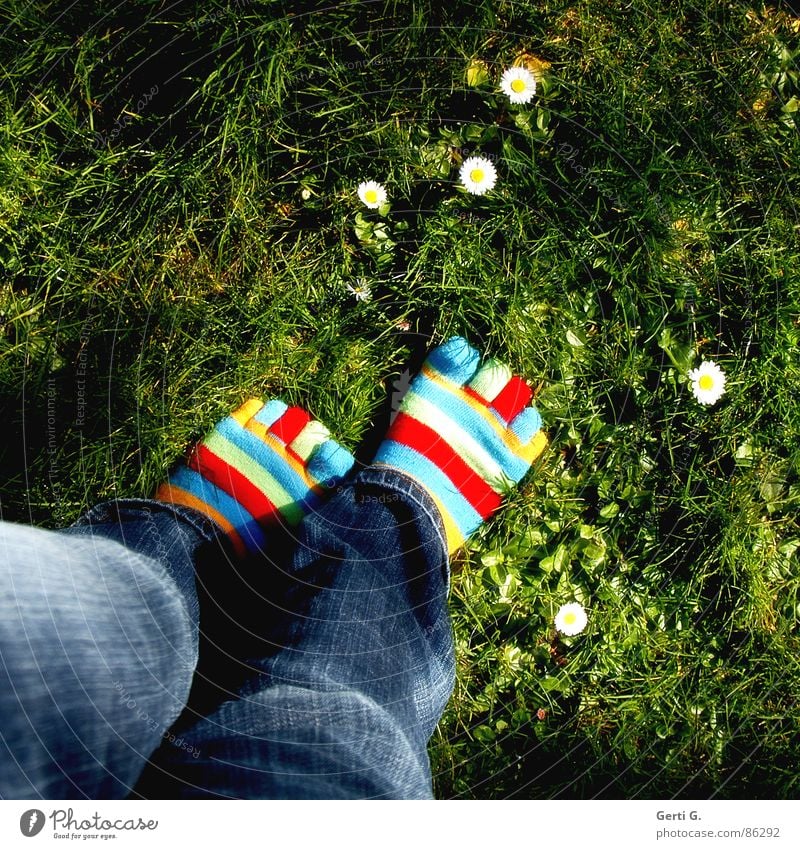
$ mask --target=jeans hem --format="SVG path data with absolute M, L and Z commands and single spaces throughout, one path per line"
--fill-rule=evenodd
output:
M 77 527 L 101 523 L 122 521 L 121 511 L 125 509 L 143 511 L 151 511 L 155 510 L 170 514 L 190 525 L 206 542 L 210 542 L 223 535 L 222 529 L 206 515 L 189 507 L 143 498 L 124 498 L 102 502 L 94 506 L 73 523 L 70 527 Z

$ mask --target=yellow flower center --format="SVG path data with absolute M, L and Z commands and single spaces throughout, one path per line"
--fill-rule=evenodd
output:
M 366 202 L 371 204 L 377 202 L 378 198 L 377 192 L 373 189 L 370 189 L 365 192 L 365 198 Z
M 709 374 L 705 374 L 700 377 L 698 383 L 700 389 L 705 391 L 712 389 L 714 384 L 713 378 Z
M 511 83 L 511 89 L 516 93 L 520 93 L 524 91 L 526 87 L 525 82 L 521 79 L 514 79 Z
M 473 182 L 478 183 L 482 182 L 484 178 L 484 170 L 476 168 L 470 171 L 470 178 Z
M 576 614 L 573 612 L 567 612 L 563 618 L 564 624 L 571 625 L 575 623 L 576 619 Z

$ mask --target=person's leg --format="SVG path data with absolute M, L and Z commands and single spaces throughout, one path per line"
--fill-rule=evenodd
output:
M 452 640 L 446 602 L 448 581 L 445 535 L 433 501 L 415 481 L 389 469 L 367 469 L 301 526 L 298 543 L 287 571 L 289 588 L 263 607 L 262 657 L 252 663 L 250 680 L 237 695 L 200 720 L 187 715 L 177 725 L 184 749 L 164 743 L 136 787 L 136 794 L 151 798 L 220 796 L 239 798 L 428 798 L 432 792 L 426 746 L 452 690 L 454 671 Z
M 121 798 L 127 796 L 153 750 L 186 703 L 197 656 L 197 602 L 192 575 L 198 549 L 209 538 L 203 517 L 184 515 L 157 502 L 131 501 L 98 505 L 75 526 L 57 532 L 0 522 L 0 798 Z
M 187 702 L 198 653 L 198 614 L 197 573 L 213 576 L 238 568 L 237 556 L 268 546 L 265 533 L 275 529 L 280 517 L 290 524 L 323 500 L 354 460 L 307 413 L 274 400 L 268 404 L 252 399 L 220 423 L 156 493 L 156 500 L 126 500 L 98 505 L 71 527 L 56 532 L 0 523 L 0 575 L 5 578 L 0 595 L 0 745 L 6 750 L 0 762 L 0 796 L 103 797 L 127 795 L 149 756 Z M 166 739 L 179 746 L 184 743 L 167 732 Z
M 522 476 L 546 445 L 538 412 L 528 405 L 531 390 L 502 365 L 491 360 L 479 369 L 479 354 L 458 338 L 433 351 L 414 383 L 376 459 L 381 463 L 365 470 L 324 507 L 306 518 L 288 570 L 289 588 L 273 595 L 273 608 L 263 610 L 264 655 L 254 666 L 260 670 L 234 697 L 199 722 L 188 714 L 179 721 L 193 756 L 166 745 L 156 753 L 135 792 L 145 796 L 212 796 L 258 798 L 427 798 L 433 793 L 426 746 L 450 695 L 454 674 L 453 645 L 446 607 L 448 552 L 455 551 Z

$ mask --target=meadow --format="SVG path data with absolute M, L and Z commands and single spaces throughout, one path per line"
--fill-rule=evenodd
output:
M 100 499 L 150 495 L 185 447 L 251 394 L 303 404 L 366 464 L 424 351 L 458 332 L 530 380 L 551 442 L 532 474 L 455 561 L 451 605 L 457 645 L 457 688 L 430 748 L 437 795 L 443 798 L 792 798 L 800 792 L 800 182 L 800 16 L 789 5 L 710 0 L 510 0 L 296 3 L 249 0 L 230 2 L 29 3 L 8 0 L 0 18 L 0 413 L 0 510 L 3 519 L 55 527 L 69 523 Z M 727 375 L 725 395 L 713 406 L 696 402 L 687 373 L 708 359 Z M 459 185 L 459 166 L 473 154 L 489 158 L 498 172 L 495 188 L 478 197 Z M 534 73 L 538 89 L 529 104 L 512 105 L 497 87 L 503 70 L 516 65 Z M 552 619 L 560 605 L 576 600 L 587 609 L 588 626 L 572 638 L 556 633 Z M 367 179 L 386 186 L 388 206 L 372 211 L 358 200 L 357 186 Z

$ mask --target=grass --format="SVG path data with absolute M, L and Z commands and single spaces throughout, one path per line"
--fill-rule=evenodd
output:
M 5 5 L 0 61 L 0 409 L 7 433 L 0 451 L 3 519 L 58 526 L 102 498 L 150 494 L 184 446 L 252 392 L 304 403 L 350 447 L 374 444 L 382 411 L 425 348 L 457 332 L 509 362 L 534 383 L 552 444 L 533 475 L 457 561 L 451 605 L 458 648 L 458 684 L 430 750 L 441 797 L 797 797 L 800 753 L 800 481 L 800 250 L 798 238 L 798 20 L 788 8 L 721 2 L 348 2 L 302 6 L 277 2 L 74 4 L 12 2 Z M 531 107 L 510 109 L 494 82 L 523 53 L 539 69 L 540 89 Z M 728 376 L 727 396 L 711 409 L 696 405 L 686 381 L 686 370 L 707 358 L 720 363 Z M 478 199 L 456 189 L 459 159 L 476 150 L 495 157 L 498 189 Z M 556 638 L 551 619 L 560 603 L 584 602 L 590 626 L 576 638 Z M 367 212 L 354 198 L 356 184 L 369 177 L 386 183 L 392 206 L 387 215 Z M 373 299 L 358 302 L 347 287 L 368 281 Z

